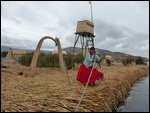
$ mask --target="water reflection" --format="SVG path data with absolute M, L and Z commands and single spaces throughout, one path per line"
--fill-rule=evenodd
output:
M 130 94 L 129 98 L 126 100 L 126 104 L 124 106 L 120 111 L 121 112 L 149 112 L 149 76 L 147 77 L 145 77 L 134 85 L 131 91 L 129 92 Z

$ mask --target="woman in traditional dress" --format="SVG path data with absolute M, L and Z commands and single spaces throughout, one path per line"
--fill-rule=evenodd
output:
M 76 80 L 85 85 L 87 84 L 89 76 L 91 75 L 89 74 L 92 74 L 90 78 L 88 85 L 95 85 L 95 81 L 98 80 L 103 80 L 104 76 L 104 74 L 96 69 L 95 69 L 94 65 L 95 67 L 95 63 L 99 63 L 101 60 L 101 58 L 96 54 L 95 53 L 95 48 L 93 47 L 91 47 L 88 53 L 87 53 L 83 63 L 81 65 L 78 71 L 77 75 Z M 92 73 L 90 72 L 92 71 Z M 93 72 L 92 70 L 93 69 Z

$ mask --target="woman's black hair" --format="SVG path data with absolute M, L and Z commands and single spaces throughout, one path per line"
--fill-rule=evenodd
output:
M 93 47 L 91 47 L 90 50 L 95 50 L 95 48 Z

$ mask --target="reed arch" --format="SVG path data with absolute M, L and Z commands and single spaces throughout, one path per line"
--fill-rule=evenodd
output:
M 62 72 L 67 75 L 67 73 L 64 60 L 63 59 L 62 51 L 60 42 L 58 38 L 55 38 L 55 39 L 49 36 L 44 36 L 39 42 L 34 53 L 31 63 L 30 68 L 30 75 L 28 76 L 34 76 L 34 74 L 37 64 L 38 57 L 40 52 L 41 46 L 42 45 L 44 40 L 46 39 L 50 39 L 53 40 L 58 48 L 59 57 L 59 61 L 60 67 Z

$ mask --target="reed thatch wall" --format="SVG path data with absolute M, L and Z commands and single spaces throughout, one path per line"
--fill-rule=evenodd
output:
M 77 23 L 77 27 L 76 31 L 77 33 L 86 32 L 90 33 L 94 35 L 94 23 L 93 23 L 88 20 L 84 20 L 82 21 L 78 21 Z
M 6 57 L 10 57 L 12 59 L 20 58 L 22 56 L 28 53 L 27 52 L 26 50 L 10 50 L 7 55 Z
M 57 54 L 58 54 L 58 50 L 53 50 L 52 53 L 52 55 Z M 67 55 L 67 52 L 62 50 L 62 54 Z

